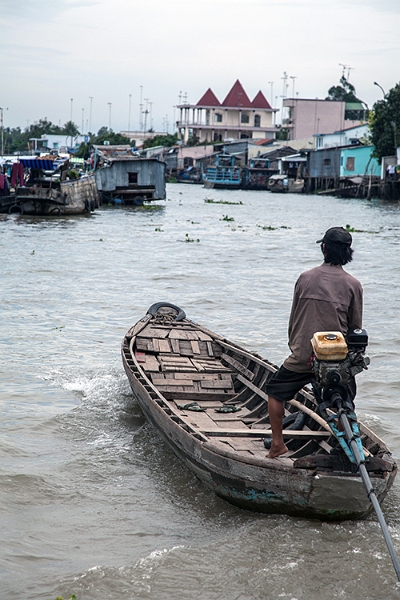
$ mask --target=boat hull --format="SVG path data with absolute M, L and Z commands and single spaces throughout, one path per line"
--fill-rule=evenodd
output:
M 62 182 L 53 188 L 37 186 L 19 188 L 15 194 L 0 198 L 1 213 L 47 216 L 74 215 L 88 213 L 99 207 L 99 198 L 94 178 L 92 175 L 75 180 Z
M 145 389 L 136 379 L 131 377 L 129 367 L 126 371 L 134 396 L 147 419 L 155 428 L 174 453 L 198 479 L 217 495 L 232 504 L 250 511 L 273 514 L 285 514 L 302 517 L 336 521 L 352 519 L 365 519 L 373 510 L 360 477 L 316 476 L 300 468 L 295 475 L 292 469 L 285 469 L 278 464 L 275 468 L 240 462 L 234 454 L 229 452 L 217 454 L 205 444 L 198 444 L 189 436 L 182 436 L 181 428 L 165 418 L 164 412 L 158 405 L 153 403 Z M 389 480 L 375 479 L 371 478 L 379 501 L 383 500 L 395 477 L 394 472 Z
M 147 375 L 136 358 L 134 348 L 136 333 L 151 323 L 149 315 L 129 331 L 122 344 L 123 363 L 133 394 L 147 419 L 158 431 L 179 459 L 211 490 L 221 498 L 239 507 L 258 512 L 288 514 L 303 517 L 330 520 L 364 519 L 374 510 L 358 474 L 351 471 L 339 472 L 316 468 L 296 468 L 296 461 L 286 458 L 268 459 L 261 439 L 255 439 L 261 435 L 257 430 L 249 429 L 247 433 L 253 436 L 249 442 L 243 429 L 230 431 L 233 421 L 220 422 L 221 429 L 210 428 L 209 419 L 210 410 L 199 417 L 180 404 L 167 400 L 154 384 L 155 378 Z M 380 455 L 384 454 L 386 466 L 384 472 L 369 472 L 379 502 L 383 500 L 391 486 L 397 473 L 397 467 L 383 443 L 368 430 L 372 438 L 371 445 L 382 445 Z M 228 356 L 223 360 L 238 365 L 244 373 L 240 357 L 253 355 L 242 350 L 242 354 Z M 233 344 L 218 337 L 215 342 L 234 349 Z M 163 383 L 179 383 L 171 378 L 173 374 L 169 370 Z M 262 373 L 263 360 L 255 354 L 254 359 Z M 266 372 L 272 370 L 271 363 L 265 360 L 264 368 Z M 210 331 L 200 327 L 201 334 Z M 247 452 L 252 443 L 255 450 Z M 316 436 L 319 432 L 311 432 L 311 437 Z M 195 377 L 207 377 L 201 373 Z M 177 356 L 175 347 L 172 357 Z M 227 442 L 233 439 L 233 446 Z M 238 380 L 243 379 L 239 372 Z M 235 438 L 225 436 L 244 436 Z M 163 376 L 157 372 L 157 378 Z

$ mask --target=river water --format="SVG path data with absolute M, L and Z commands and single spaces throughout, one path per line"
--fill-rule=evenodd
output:
M 364 324 L 370 335 L 371 368 L 358 376 L 357 414 L 387 442 L 395 457 L 400 460 L 400 328 L 399 285 L 400 206 L 396 204 L 301 195 L 204 189 L 200 186 L 167 185 L 167 200 L 141 208 L 101 208 L 91 215 L 53 219 L 0 215 L 1 327 L 1 386 L 0 490 L 1 542 L 0 546 L 1 600 L 53 600 L 75 594 L 78 600 L 131 599 L 273 600 L 400 599 L 396 577 L 375 515 L 364 522 L 325 523 L 282 516 L 257 515 L 234 507 L 210 493 L 175 457 L 144 418 L 132 395 L 120 358 L 121 338 L 154 302 L 165 301 L 180 305 L 189 317 L 279 364 L 287 354 L 287 325 L 294 283 L 301 271 L 321 263 L 320 247 L 315 242 L 330 225 L 353 226 L 355 259 L 347 269 L 363 282 L 365 297 Z M 400 550 L 400 477 L 382 507 L 398 554 Z

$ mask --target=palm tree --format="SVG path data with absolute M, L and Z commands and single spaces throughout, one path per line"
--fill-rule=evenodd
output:
M 76 124 L 72 121 L 71 120 L 64 124 L 64 126 L 63 131 L 66 136 L 71 138 L 71 142 L 70 146 L 72 149 L 73 145 L 73 138 L 75 138 L 80 133 L 78 128 Z

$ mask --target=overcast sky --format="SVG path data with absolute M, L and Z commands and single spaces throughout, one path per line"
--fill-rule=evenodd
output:
M 0 0 L 0 62 L 1 66 L 0 105 L 4 110 L 4 126 L 23 128 L 44 117 L 61 126 L 72 117 L 79 129 L 97 131 L 102 126 L 110 126 L 114 131 L 139 129 L 140 103 L 152 113 L 147 116 L 147 128 L 151 125 L 157 130 L 173 130 L 173 122 L 179 115 L 174 106 L 184 101 L 195 104 L 210 86 L 221 103 L 237 78 L 252 100 L 260 88 L 273 106 L 281 107 L 284 71 L 288 75 L 286 95 L 302 98 L 325 98 L 329 87 L 338 84 L 344 65 L 358 96 L 370 106 L 383 95 L 375 80 L 387 91 L 400 81 L 400 0 L 394 0 L 14 0 Z

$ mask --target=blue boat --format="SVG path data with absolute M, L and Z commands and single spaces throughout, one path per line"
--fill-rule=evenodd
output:
M 218 154 L 215 159 L 215 163 L 204 168 L 202 172 L 202 180 L 205 187 L 210 188 L 240 189 L 242 182 L 242 170 L 240 166 L 239 160 L 236 156 L 231 154 L 230 155 Z

